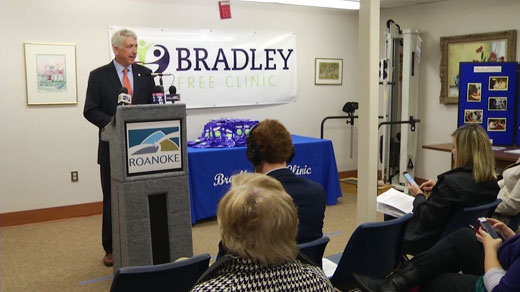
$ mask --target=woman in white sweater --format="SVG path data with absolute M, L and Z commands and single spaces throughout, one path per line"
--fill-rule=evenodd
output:
M 500 219 L 507 222 L 510 221 L 513 216 L 517 216 L 520 212 L 520 157 L 516 163 L 509 166 L 503 171 L 503 178 L 498 183 L 500 190 L 498 196 L 502 201 L 497 207 L 495 211 L 495 215 Z

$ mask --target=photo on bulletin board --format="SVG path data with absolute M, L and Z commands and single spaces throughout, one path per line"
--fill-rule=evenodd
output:
M 491 111 L 507 111 L 507 97 L 489 97 L 488 102 L 488 110 Z
M 468 83 L 467 88 L 467 101 L 470 102 L 480 102 L 481 100 L 481 94 L 482 84 L 480 83 Z
M 508 77 L 506 76 L 490 76 L 489 79 L 489 90 L 492 91 L 499 91 L 497 90 L 507 91 L 508 89 Z
M 506 131 L 506 118 L 489 118 L 487 124 L 487 131 L 504 132 Z
M 478 123 L 482 124 L 483 122 L 483 110 L 473 109 L 466 109 L 464 112 L 464 123 Z

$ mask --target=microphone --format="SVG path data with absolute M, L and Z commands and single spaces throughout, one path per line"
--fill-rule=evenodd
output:
M 166 94 L 166 103 L 175 103 L 175 101 L 180 101 L 180 96 L 181 95 L 177 94 L 177 90 L 175 86 L 171 85 L 169 88 L 169 94 Z
M 122 106 L 131 104 L 131 95 L 128 94 L 128 92 L 127 88 L 123 87 L 122 87 L 118 96 L 118 105 Z
M 165 102 L 164 89 L 162 86 L 158 85 L 156 86 L 155 86 L 152 93 L 153 99 L 153 103 L 156 104 L 164 104 Z
M 177 92 L 177 91 L 176 87 L 172 85 L 172 86 L 169 87 L 169 92 L 171 96 L 175 95 Z

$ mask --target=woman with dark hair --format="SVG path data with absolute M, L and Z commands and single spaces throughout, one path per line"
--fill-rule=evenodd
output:
M 413 204 L 413 216 L 406 229 L 404 241 L 404 252 L 408 254 L 416 254 L 430 248 L 436 241 L 453 214 L 464 208 L 486 204 L 495 200 L 499 191 L 495 169 L 494 157 L 489 139 L 483 128 L 477 124 L 467 124 L 455 130 L 452 135 L 452 153 L 455 164 L 453 169 L 438 176 L 437 183 L 429 179 L 419 187 L 408 183 L 409 194 L 415 197 Z M 432 191 L 427 199 L 424 192 Z

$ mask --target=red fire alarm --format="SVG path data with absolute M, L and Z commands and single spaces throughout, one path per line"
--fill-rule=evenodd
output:
M 220 18 L 223 19 L 229 19 L 231 18 L 230 1 L 219 1 Z

